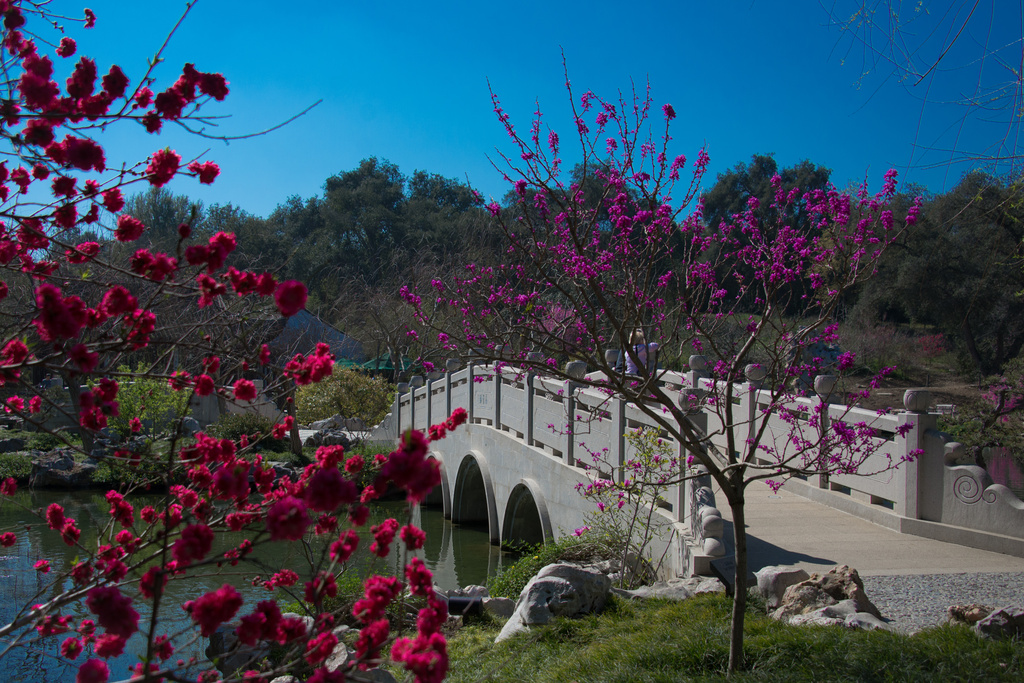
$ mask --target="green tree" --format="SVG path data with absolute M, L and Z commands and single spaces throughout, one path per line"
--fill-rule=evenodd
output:
M 392 263 L 397 248 L 406 249 L 406 225 L 403 214 L 405 199 L 405 178 L 395 164 L 372 157 L 362 161 L 357 169 L 327 178 L 322 211 L 325 235 L 329 241 L 336 264 L 349 276 L 358 276 L 369 284 L 378 283 Z
M 117 368 L 118 375 L 126 379 L 121 380 L 118 395 L 120 414 L 109 416 L 109 424 L 123 439 L 132 435 L 132 421 L 138 418 L 141 431 L 149 436 L 162 432 L 187 413 L 189 409 L 189 393 L 173 390 L 165 380 L 148 378 L 151 369 L 144 365 L 139 365 L 133 370 L 130 366 L 122 365 Z
M 206 233 L 204 208 L 201 202 L 191 200 L 188 196 L 175 194 L 163 187 L 152 187 L 145 192 L 133 195 L 127 199 L 123 212 L 140 220 L 147 226 L 143 239 L 152 249 L 173 254 L 179 241 L 178 227 L 183 223 L 189 224 L 197 238 Z
M 343 417 L 360 419 L 367 426 L 377 425 L 390 410 L 394 399 L 395 387 L 380 377 L 372 377 L 361 371 L 336 368 L 332 374 L 318 383 L 301 386 L 297 391 L 296 401 L 299 421 L 304 424 L 338 415 Z
M 905 241 L 887 256 L 880 270 L 880 279 L 864 292 L 858 306 L 874 313 L 895 312 L 915 322 L 935 324 L 955 344 L 964 366 L 984 375 L 997 374 L 1006 363 L 1019 355 L 1024 347 L 1024 299 L 1017 295 L 1024 287 L 1024 274 L 1020 262 L 1021 241 L 1024 236 L 1021 208 L 1014 200 L 1013 187 L 981 172 L 967 175 L 954 189 L 927 202 L 922 210 L 922 220 L 909 231 Z
M 771 215 L 774 227 L 803 225 L 807 221 L 806 199 L 811 193 L 828 189 L 831 170 L 806 160 L 781 170 L 772 155 L 754 154 L 749 164 L 741 162 L 728 171 L 718 174 L 715 184 L 702 196 L 704 221 L 710 230 L 718 230 L 722 224 L 733 224 L 735 219 L 751 209 L 753 199 L 763 215 Z M 754 276 L 753 271 L 741 261 L 730 273 L 720 273 L 724 286 L 731 295 L 746 289 Z M 785 312 L 792 313 L 801 307 L 800 295 L 807 292 L 806 282 L 800 279 L 787 288 L 790 301 L 785 307 Z M 743 231 L 739 231 L 733 242 L 735 250 L 749 245 L 750 237 Z M 752 310 L 757 306 L 747 295 L 741 300 L 741 309 Z M 794 188 L 799 188 L 799 193 L 789 198 Z M 780 180 L 774 185 L 773 180 L 777 175 Z

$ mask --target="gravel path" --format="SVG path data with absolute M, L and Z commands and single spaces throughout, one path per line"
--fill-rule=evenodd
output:
M 1024 606 L 1024 572 L 1007 573 L 937 574 L 928 575 L 861 576 L 868 597 L 898 631 L 912 632 L 945 622 L 947 608 L 955 604 L 978 603 L 997 608 L 1011 605 Z

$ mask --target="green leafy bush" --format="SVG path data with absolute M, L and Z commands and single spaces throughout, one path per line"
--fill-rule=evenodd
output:
M 369 427 L 378 424 L 391 409 L 396 388 L 381 377 L 372 377 L 356 370 L 335 368 L 331 375 L 316 383 L 299 387 L 296 398 L 298 421 L 304 424 L 328 418 L 338 414 L 346 418 L 359 418 Z
M 168 427 L 176 420 L 187 414 L 189 407 L 189 393 L 184 391 L 174 391 L 166 381 L 141 377 L 149 370 L 143 365 L 139 365 L 133 370 L 128 366 L 123 365 L 118 367 L 118 373 L 136 375 L 131 380 L 121 379 L 118 393 L 119 415 L 109 417 L 108 425 L 125 439 L 131 435 L 131 420 L 136 418 L 141 421 L 143 432 L 151 435 L 160 433 Z
M 29 478 L 32 469 L 31 458 L 23 454 L 17 453 L 4 453 L 0 455 L 0 480 L 5 480 L 12 477 L 20 482 L 25 481 Z
M 100 460 L 92 477 L 92 484 L 99 487 L 126 490 L 141 488 L 150 490 L 154 487 L 162 489 L 169 484 L 182 483 L 178 480 L 168 481 L 167 454 L 168 442 L 156 442 L 147 439 L 144 443 L 137 443 L 133 448 L 140 456 L 137 462 L 131 463 L 123 459 L 108 457 Z
M 288 451 L 288 442 L 283 439 L 275 439 L 270 436 L 274 421 L 260 414 L 249 412 L 244 413 L 227 413 L 222 415 L 218 421 L 207 430 L 209 434 L 218 438 L 228 439 L 237 442 L 244 433 L 251 442 L 260 440 L 256 450 L 278 453 Z

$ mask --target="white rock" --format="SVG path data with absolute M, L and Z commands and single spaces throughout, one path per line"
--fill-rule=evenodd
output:
M 515 611 L 516 603 L 511 598 L 483 598 L 483 609 L 495 618 L 506 620 L 510 618 Z
M 610 578 L 597 571 L 566 564 L 557 564 L 544 567 L 527 585 L 522 592 L 513 614 L 494 642 L 500 642 L 521 631 L 528 630 L 531 625 L 547 624 L 556 616 L 570 617 L 582 613 L 598 611 L 605 605 L 611 584 Z
M 766 600 L 768 609 L 774 609 L 778 608 L 787 589 L 791 586 L 804 581 L 810 578 L 808 573 L 800 568 L 788 566 L 767 566 L 756 572 L 758 590 Z

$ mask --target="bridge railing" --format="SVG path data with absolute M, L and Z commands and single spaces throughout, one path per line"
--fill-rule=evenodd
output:
M 608 392 L 507 367 L 499 368 L 473 364 L 459 368 L 453 363 L 447 373 L 432 373 L 423 380 L 416 378 L 408 385 L 400 385 L 388 431 L 395 434 L 410 427 L 423 430 L 446 417 L 456 407 L 466 408 L 471 422 L 503 431 L 559 459 L 567 466 L 586 470 L 593 476 L 624 478 L 623 464 L 633 455 L 625 438 L 626 431 L 642 426 L 658 428 L 656 422 L 638 407 Z M 716 506 L 709 478 L 705 475 L 701 480 L 689 481 L 672 488 L 659 506 L 659 514 L 670 522 L 681 522 L 691 531 L 684 549 L 684 562 L 692 573 L 708 574 L 708 562 L 724 553 L 721 516 Z M 680 463 L 686 463 L 686 454 L 680 445 L 664 434 L 669 447 L 674 450 Z M 677 372 L 672 379 L 681 387 L 682 379 Z
M 826 384 L 820 394 L 797 398 L 779 407 L 771 391 L 760 389 L 756 380 L 734 384 L 731 404 L 705 408 L 690 417 L 709 438 L 710 446 L 724 453 L 728 447 L 721 411 L 740 427 L 739 441 L 767 422 L 765 441 L 779 450 L 775 458 L 794 456 L 789 440 L 794 429 L 828 429 L 831 423 L 866 424 L 877 431 L 870 454 L 855 473 L 797 477 L 786 484 L 788 490 L 901 531 L 1024 556 L 1024 505 L 1006 488 L 992 483 L 983 470 L 957 465 L 956 448 L 937 428 L 938 413 L 928 413 L 928 392 L 907 392 L 904 411 L 882 415 L 862 408 L 827 404 L 832 385 Z M 509 366 L 469 365 L 458 369 L 453 362 L 447 373 L 436 373 L 396 398 L 393 420 L 399 431 L 412 426 L 421 429 L 447 416 L 457 406 L 465 407 L 473 422 L 502 430 L 563 461 L 566 466 L 594 468 L 604 476 L 622 476 L 620 467 L 630 456 L 624 433 L 641 426 L 658 428 L 657 423 L 637 406 L 596 387 L 557 380 Z M 721 538 L 713 498 L 708 499 L 700 484 L 688 482 L 669 494 L 661 512 L 689 527 L 696 553 L 704 555 L 705 540 Z M 684 373 L 661 371 L 659 384 L 672 400 L 701 389 L 723 396 L 722 385 L 713 386 L 699 369 Z M 820 426 L 808 418 L 815 410 L 824 410 Z M 783 420 L 780 408 L 797 417 Z M 916 459 L 909 454 L 920 448 L 924 453 Z M 594 374 L 586 376 L 590 382 L 601 378 Z M 686 455 L 676 443 L 682 463 Z

